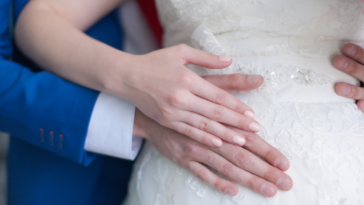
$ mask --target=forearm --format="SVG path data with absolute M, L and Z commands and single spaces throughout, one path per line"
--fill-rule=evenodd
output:
M 112 76 L 113 69 L 118 69 L 118 74 L 122 71 L 131 55 L 122 52 L 87 36 L 81 31 L 86 29 L 88 25 L 82 23 L 78 25 L 58 13 L 53 9 L 45 4 L 41 4 L 36 1 L 27 6 L 19 18 L 16 28 L 16 40 L 22 51 L 36 62 L 44 69 L 54 73 L 64 78 L 84 86 L 101 91 L 110 92 L 107 88 L 112 80 L 109 76 Z M 122 87 L 122 81 L 118 86 Z M 123 77 L 119 74 L 118 77 Z

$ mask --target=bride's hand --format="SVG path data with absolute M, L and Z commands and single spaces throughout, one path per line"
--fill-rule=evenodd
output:
M 362 82 L 364 82 L 364 50 L 360 46 L 353 44 L 349 43 L 344 46 L 343 51 L 343 55 L 337 56 L 334 60 L 334 66 L 340 70 L 358 79 Z M 342 96 L 353 99 L 358 100 L 357 104 L 359 109 L 364 113 L 364 88 L 345 83 L 339 82 L 335 88 L 337 93 Z
M 130 56 L 128 72 L 120 73 L 117 71 L 111 76 L 115 76 L 109 81 L 114 82 L 109 87 L 113 94 L 121 96 L 134 104 L 144 113 L 162 125 L 177 131 L 195 140 L 207 145 L 214 147 L 220 147 L 223 140 L 241 146 L 245 143 L 245 134 L 236 132 L 225 127 L 222 123 L 231 126 L 250 132 L 257 132 L 261 129 L 259 123 L 254 120 L 254 112 L 247 105 L 240 101 L 224 90 L 210 83 L 184 66 L 188 64 L 194 64 L 213 69 L 224 68 L 230 65 L 232 61 L 231 57 L 217 56 L 183 45 L 179 45 L 172 47 L 163 49 L 141 56 Z M 259 87 L 264 79 L 260 76 L 234 75 L 230 77 L 232 83 L 240 82 L 249 90 Z M 117 89 L 123 84 L 121 94 Z M 214 80 L 214 76 L 209 76 L 210 80 Z
M 224 142 L 220 148 L 213 148 L 204 145 L 174 131 L 160 125 L 137 110 L 135 117 L 134 134 L 148 139 L 162 154 L 175 162 L 180 166 L 190 171 L 206 183 L 214 187 L 221 192 L 231 195 L 236 195 L 238 191 L 237 186 L 233 183 L 218 176 L 209 170 L 205 165 L 207 165 L 223 174 L 230 179 L 243 185 L 265 196 L 274 196 L 277 191 L 277 187 L 283 190 L 288 190 L 292 188 L 293 183 L 290 177 L 282 172 L 289 168 L 289 161 L 276 149 L 263 140 L 258 135 L 235 129 L 236 132 L 246 136 L 246 142 L 243 148 Z M 211 76 L 206 79 L 222 89 L 231 90 L 248 90 L 252 88 L 241 80 L 247 76 L 241 75 L 235 75 L 231 76 Z M 241 82 L 231 81 L 230 78 L 239 77 Z

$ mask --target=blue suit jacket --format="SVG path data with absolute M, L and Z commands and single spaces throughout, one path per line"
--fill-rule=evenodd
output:
M 73 204 L 77 205 L 90 204 L 120 204 L 126 193 L 132 162 L 87 153 L 84 149 L 84 144 L 91 115 L 94 105 L 99 93 L 64 80 L 50 73 L 42 71 L 21 53 L 13 43 L 9 30 L 10 14 L 12 12 L 15 22 L 28 0 L 0 0 L 0 130 L 12 134 L 10 145 L 8 161 L 8 204 L 14 205 L 31 204 L 40 205 Z M 122 34 L 115 11 L 107 16 L 87 31 L 87 34 L 109 45 L 120 49 L 122 45 Z

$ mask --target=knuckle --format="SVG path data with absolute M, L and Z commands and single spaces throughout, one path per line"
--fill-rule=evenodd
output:
M 276 150 L 272 147 L 271 147 L 267 150 L 266 151 L 263 157 L 264 157 L 264 159 L 268 160 L 269 158 L 273 159 L 271 158 L 275 158 L 277 157 Z
M 205 58 L 205 60 L 209 62 L 210 61 L 211 62 L 215 62 L 217 58 L 216 57 L 216 56 L 210 53 L 208 53 L 204 52 L 205 56 L 204 54 Z
M 275 174 L 275 172 L 274 168 L 270 168 L 264 173 L 263 178 L 268 180 L 273 178 Z
M 192 73 L 186 72 L 185 72 L 181 74 L 180 75 L 178 79 L 178 84 L 183 88 L 191 86 L 193 83 L 193 75 L 190 74 Z
M 176 92 L 172 94 L 167 97 L 167 100 L 169 104 L 176 107 L 183 106 L 186 102 L 186 101 L 182 93 L 178 92 Z
M 239 167 L 247 166 L 245 165 L 248 163 L 250 163 L 250 158 L 247 154 L 242 151 L 239 151 L 235 156 L 235 161 Z
M 201 148 L 199 144 L 190 142 L 191 143 L 187 143 L 184 149 L 184 153 L 187 154 L 195 154 L 199 153 L 200 148 Z
M 192 127 L 187 127 L 189 128 L 185 128 L 182 132 L 182 134 L 187 135 L 185 136 L 191 137 L 192 135 Z
M 204 159 L 204 163 L 207 164 L 212 164 L 216 161 L 216 157 L 212 156 L 214 155 L 208 154 L 207 154 Z M 214 168 L 213 166 L 212 168 Z
M 246 142 L 244 146 L 244 147 L 249 148 L 250 148 L 255 145 L 258 144 L 259 144 L 257 140 L 261 139 L 260 138 L 259 136 L 253 134 L 247 133 L 246 136 Z
M 167 106 L 162 106 L 164 107 L 161 107 L 162 118 L 167 119 L 168 119 L 172 116 L 174 115 L 173 109 L 171 109 L 171 108 Z
M 220 91 L 216 93 L 216 96 L 215 103 L 220 104 L 221 104 L 226 100 L 227 96 L 225 92 L 224 91 Z
M 224 183 L 224 182 L 220 177 L 216 177 L 218 178 L 213 182 L 212 186 L 219 191 L 223 193 L 225 192 Z
M 205 131 L 209 128 L 211 121 L 209 119 L 205 118 L 201 119 L 201 120 L 198 127 L 199 129 Z
M 255 180 L 254 177 L 249 177 L 246 182 L 246 186 L 251 189 L 252 189 L 253 191 L 256 186 L 255 184 L 259 181 L 257 180 Z
M 212 111 L 212 117 L 215 121 L 219 121 L 222 117 L 222 108 L 220 107 L 215 107 Z
M 227 175 L 232 174 L 233 169 L 233 165 L 229 163 L 227 163 L 223 165 L 221 173 L 226 176 L 229 176 Z
M 196 175 L 201 181 L 208 183 L 209 181 L 209 175 L 207 171 L 201 170 L 202 171 L 198 171 L 197 170 Z
M 241 75 L 235 74 L 231 76 L 230 79 L 230 88 L 233 89 L 238 88 L 240 84 L 241 86 L 242 84 L 242 79 L 243 79 Z

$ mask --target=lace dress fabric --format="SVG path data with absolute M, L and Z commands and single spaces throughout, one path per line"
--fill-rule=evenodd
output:
M 218 55 L 228 55 L 234 58 L 233 63 L 230 67 L 219 70 L 212 70 L 196 66 L 188 67 L 200 75 L 216 75 L 236 73 L 263 75 L 265 81 L 260 88 L 247 92 L 230 92 L 236 97 L 250 106 L 256 113 L 256 119 L 262 124 L 262 130 L 257 134 L 289 157 L 291 166 L 287 173 L 294 181 L 294 188 L 287 192 L 279 191 L 275 197 L 267 198 L 239 185 L 239 195 L 232 197 L 218 192 L 202 182 L 196 177 L 161 155 L 153 146 L 147 143 L 137 160 L 129 189 L 129 195 L 124 205 L 184 205 L 188 204 L 231 205 L 349 205 L 364 205 L 364 116 L 357 108 L 354 101 L 335 95 L 334 84 L 340 81 L 358 85 L 357 80 L 339 71 L 332 66 L 332 58 L 341 52 L 343 45 L 350 42 L 364 46 L 364 18 L 362 12 L 363 7 L 360 0 L 279 0 L 272 1 L 263 0 L 156 0 L 161 22 L 165 31 L 164 43 L 166 47 L 182 43 Z

